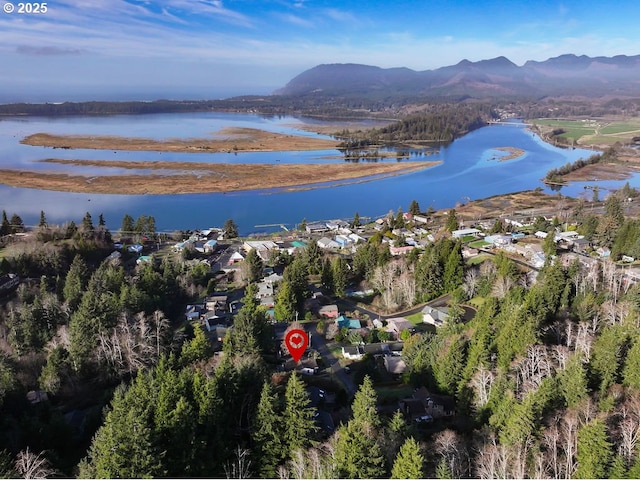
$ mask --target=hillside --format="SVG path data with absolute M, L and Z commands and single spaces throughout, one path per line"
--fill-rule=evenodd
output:
M 412 95 L 446 97 L 472 97 L 476 98 L 499 97 L 535 97 L 577 95 L 596 98 L 607 95 L 632 96 L 640 94 L 640 56 L 591 57 L 568 54 L 542 61 L 528 61 L 521 67 L 504 57 L 474 62 L 464 60 L 455 65 L 424 71 L 416 71 L 406 68 L 393 68 L 385 69 L 373 66 L 353 64 L 325 64 L 314 67 L 293 78 L 286 86 L 273 93 L 277 95 L 348 96 L 403 96 Z

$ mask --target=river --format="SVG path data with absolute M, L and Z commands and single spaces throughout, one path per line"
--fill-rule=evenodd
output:
M 60 223 L 70 220 L 79 222 L 88 210 L 95 219 L 102 212 L 110 229 L 118 229 L 124 214 L 154 216 L 158 230 L 165 231 L 221 226 L 229 217 L 235 220 L 242 234 L 278 230 L 274 225 L 293 226 L 303 220 L 351 219 L 356 211 L 363 217 L 376 217 L 401 208 L 406 211 L 414 198 L 424 210 L 430 205 L 437 209 L 452 207 L 457 203 L 515 191 L 545 187 L 540 180 L 548 170 L 594 154 L 590 150 L 556 148 L 545 143 L 521 124 L 494 124 L 475 130 L 431 155 L 414 151 L 410 161 L 442 161 L 440 165 L 409 174 L 363 182 L 343 182 L 300 191 L 269 190 L 226 193 L 171 195 L 104 195 L 57 192 L 0 186 L 0 209 L 19 214 L 27 225 L 37 224 L 42 209 L 50 223 Z M 27 135 L 39 132 L 59 134 L 135 136 L 153 138 L 203 138 L 227 126 L 257 128 L 275 132 L 302 135 L 317 135 L 300 129 L 301 125 L 319 123 L 314 120 L 290 117 L 267 117 L 249 114 L 208 113 L 98 117 L 10 117 L 0 119 L 0 168 L 42 169 L 72 172 L 76 174 L 122 173 L 118 170 L 37 163 L 41 159 L 54 157 L 105 160 L 181 161 L 251 163 L 320 163 L 344 161 L 337 150 L 309 152 L 189 153 L 66 150 L 27 146 L 18 142 Z M 526 152 L 518 158 L 502 162 L 498 161 L 504 154 L 498 147 L 513 147 Z M 562 194 L 577 196 L 584 192 L 583 182 L 562 188 Z M 620 187 L 624 182 L 598 182 L 602 190 Z M 640 186 L 640 180 L 635 176 L 629 181 L 634 186 Z

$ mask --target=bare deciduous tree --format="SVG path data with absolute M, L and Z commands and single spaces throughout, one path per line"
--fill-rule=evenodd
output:
M 37 454 L 27 449 L 19 452 L 16 458 L 15 464 L 16 472 L 22 477 L 28 479 L 44 479 L 55 475 L 56 471 L 51 466 L 43 451 Z
M 251 466 L 250 453 L 248 449 L 243 449 L 239 446 L 237 446 L 234 452 L 234 459 L 225 464 L 224 469 L 227 478 L 240 479 L 250 478 L 251 474 L 250 468 Z
M 452 430 L 446 429 L 435 436 L 434 440 L 436 451 L 443 459 L 446 463 L 453 478 L 462 478 L 467 476 L 469 465 L 469 454 L 464 443 L 459 434 Z

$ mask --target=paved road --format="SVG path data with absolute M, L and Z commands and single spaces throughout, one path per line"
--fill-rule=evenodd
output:
M 351 375 L 346 373 L 344 369 L 340 364 L 338 359 L 328 347 L 324 336 L 317 333 L 316 330 L 316 323 L 307 324 L 312 330 L 312 346 L 320 355 L 326 367 L 332 376 L 335 376 L 338 381 L 343 384 L 350 398 L 354 396 L 358 388 L 353 383 Z

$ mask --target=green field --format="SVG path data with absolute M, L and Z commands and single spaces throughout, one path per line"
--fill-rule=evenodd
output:
M 576 144 L 585 145 L 613 144 L 617 142 L 626 143 L 631 142 L 632 138 L 640 135 L 640 118 L 635 118 L 622 121 L 611 121 L 603 119 L 593 120 L 589 119 L 579 120 L 567 120 L 535 119 L 530 122 L 542 129 L 543 132 L 550 129 L 561 128 L 566 131 L 558 137 L 573 140 Z

